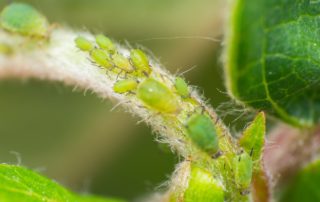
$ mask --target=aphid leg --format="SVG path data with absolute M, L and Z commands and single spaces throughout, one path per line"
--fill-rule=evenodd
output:
M 131 95 L 136 95 L 136 92 L 129 90 L 131 91 L 126 92 Z
M 250 153 L 250 157 L 254 156 L 253 155 L 254 148 L 251 148 Z
M 250 190 L 248 189 L 240 191 L 240 194 L 243 196 L 250 194 Z
M 137 122 L 137 126 L 138 125 L 144 122 L 149 123 L 149 121 L 152 117 L 152 115 L 148 115 L 147 117 Z
M 221 117 L 217 116 L 215 122 L 215 126 L 220 120 L 220 118 Z M 225 135 L 225 134 L 224 133 L 224 135 Z
M 145 71 L 141 72 L 147 77 L 149 77 L 149 74 Z
M 123 70 L 119 70 L 121 71 L 117 74 L 116 79 L 117 81 L 119 78 L 119 77 Z
M 219 150 L 219 151 L 212 155 L 212 158 L 215 159 L 216 159 L 223 155 L 223 152 Z

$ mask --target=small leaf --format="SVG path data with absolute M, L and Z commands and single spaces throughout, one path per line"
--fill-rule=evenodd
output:
M 226 73 L 228 87 L 231 94 L 237 99 L 251 107 L 268 112 L 295 126 L 304 127 L 312 127 L 320 122 L 320 96 L 319 92 L 320 86 L 320 43 L 319 32 L 320 26 L 319 22 L 320 5 L 318 1 L 302 0 L 236 0 L 230 23 L 230 31 L 227 38 Z
M 252 123 L 247 127 L 243 133 L 242 137 L 239 140 L 239 144 L 247 153 L 251 155 L 253 161 L 259 161 L 261 158 L 261 156 L 264 144 L 264 139 L 266 127 L 265 126 L 265 116 L 263 112 L 260 112 L 256 117 Z
M 119 200 L 109 199 L 105 199 L 97 197 L 92 196 L 77 196 L 65 189 L 55 182 L 46 178 L 41 176 L 34 172 L 22 167 L 4 164 L 0 164 L 0 202 L 49 202 L 47 201 L 55 202 L 66 202 L 64 201 L 73 202 L 122 202 Z
M 286 202 L 290 201 L 291 202 L 314 201 L 320 201 L 320 188 L 319 190 L 320 184 L 320 160 L 318 160 L 303 168 L 297 175 L 289 184 L 288 187 L 284 192 L 281 197 L 281 202 Z

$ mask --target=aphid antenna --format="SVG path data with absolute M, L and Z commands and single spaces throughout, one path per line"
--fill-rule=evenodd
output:
M 110 109 L 110 112 L 114 111 L 114 110 L 123 104 L 128 103 L 130 103 L 130 101 L 121 101 L 123 102 L 119 102 Z
M 136 42 L 153 41 L 158 40 L 176 40 L 183 39 L 181 40 L 188 39 L 204 40 L 216 43 L 216 42 L 220 42 L 222 41 L 215 38 L 207 36 L 173 36 L 171 37 L 156 37 L 148 38 L 144 39 L 136 40 Z
M 217 159 L 224 154 L 223 153 L 220 149 L 219 151 L 212 155 L 213 160 L 214 159 Z
M 198 67 L 198 65 L 194 65 L 184 71 L 180 73 L 176 72 L 177 73 L 179 73 L 176 75 L 181 76 L 182 76 L 187 73 L 193 70 Z

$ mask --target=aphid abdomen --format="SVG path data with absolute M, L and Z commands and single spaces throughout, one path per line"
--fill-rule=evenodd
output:
M 190 94 L 188 86 L 186 82 L 183 78 L 179 77 L 178 76 L 175 80 L 175 87 L 177 92 L 181 97 L 185 98 L 189 97 Z
M 167 113 L 176 113 L 180 110 L 178 101 L 176 96 L 163 84 L 151 78 L 148 78 L 139 85 L 137 91 L 137 97 L 141 100 L 148 106 L 160 112 Z
M 75 39 L 75 43 L 78 48 L 83 51 L 91 51 L 94 47 L 94 46 L 90 41 L 83 37 L 80 36 Z
M 218 152 L 219 150 L 219 143 L 217 134 L 216 129 L 211 119 L 206 115 L 197 113 L 197 114 L 192 115 L 188 121 L 186 126 L 188 135 L 191 140 L 201 149 L 207 152 L 212 155 Z
M 116 82 L 113 87 L 113 90 L 117 93 L 124 93 L 132 91 L 136 89 L 138 85 L 138 82 L 136 80 L 132 79 L 124 79 L 126 80 L 121 80 Z
M 252 174 L 253 164 L 251 157 L 245 152 L 241 153 L 243 154 L 238 155 L 233 158 L 233 168 L 235 180 L 235 182 L 240 189 L 245 190 L 249 188 L 251 183 L 252 178 Z
M 97 35 L 95 39 L 96 39 L 96 42 L 100 48 L 105 50 L 109 52 L 110 54 L 114 54 L 116 50 L 116 48 L 113 42 L 107 37 L 101 34 L 99 35 Z
M 148 58 L 144 52 L 139 49 L 132 49 L 130 53 L 130 58 L 137 71 L 139 75 L 149 75 L 152 71 L 152 69 L 150 67 Z
M 97 64 L 102 67 L 109 68 L 113 67 L 113 65 L 110 61 L 110 59 L 108 53 L 107 54 L 104 50 L 98 49 L 94 49 L 90 52 L 90 56 L 93 61 Z
M 113 62 L 116 67 L 122 70 L 127 73 L 131 73 L 135 70 L 134 69 L 131 65 L 128 59 L 124 56 L 120 54 L 114 54 L 112 57 Z

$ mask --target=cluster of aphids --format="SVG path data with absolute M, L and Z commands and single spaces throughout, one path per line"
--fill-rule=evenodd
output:
M 165 115 L 172 115 L 177 116 L 181 111 L 180 100 L 190 98 L 190 91 L 188 86 L 184 79 L 180 77 L 175 78 L 173 82 L 173 90 L 162 82 L 152 77 L 152 67 L 146 54 L 141 49 L 131 49 L 129 58 L 118 52 L 114 43 L 107 37 L 103 35 L 97 35 L 94 42 L 80 36 L 75 39 L 76 46 L 81 50 L 88 53 L 91 61 L 100 67 L 106 69 L 111 73 L 124 75 L 124 77 L 118 78 L 113 87 L 114 92 L 122 94 L 125 93 L 132 93 L 149 108 Z M 219 149 L 219 139 L 217 135 L 216 126 L 210 117 L 204 112 L 198 112 L 194 111 L 187 119 L 184 124 L 186 133 L 188 137 L 198 148 L 212 156 L 214 158 L 218 158 L 221 153 Z M 236 180 L 241 184 L 247 187 L 251 183 L 251 178 L 243 176 L 244 169 L 252 167 L 252 162 L 250 156 L 244 152 L 236 156 L 232 164 Z M 180 95 L 181 99 L 178 98 Z
M 178 76 L 173 82 L 173 90 L 161 81 L 154 78 L 151 75 L 153 71 L 148 58 L 142 50 L 138 49 L 132 49 L 128 58 L 117 51 L 113 42 L 107 37 L 103 35 L 97 35 L 95 38 L 96 45 L 92 42 L 83 37 L 77 37 L 75 40 L 76 46 L 83 51 L 88 52 L 91 60 L 100 67 L 108 69 L 111 72 L 125 75 L 123 79 L 118 79 L 115 83 L 113 87 L 114 92 L 119 93 L 127 93 L 131 92 L 148 107 L 160 113 L 168 115 L 178 115 L 181 111 L 180 100 L 190 98 L 190 91 L 188 86 L 184 79 Z M 195 112 L 188 118 L 186 125 L 187 132 L 192 140 L 202 149 L 210 154 L 214 154 L 218 152 L 218 140 L 215 127 L 209 116 L 203 113 Z

